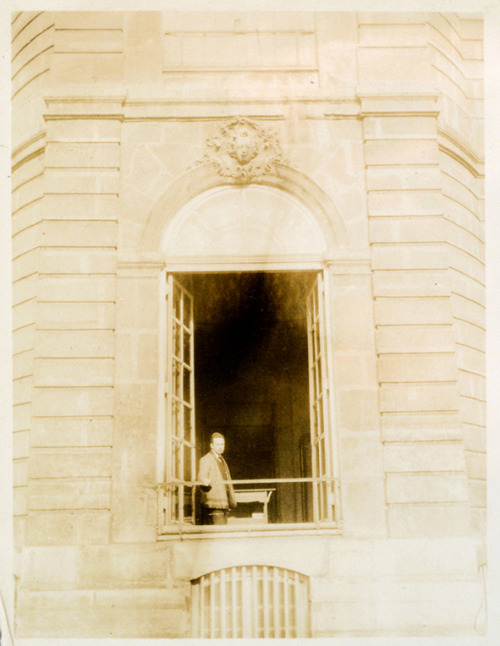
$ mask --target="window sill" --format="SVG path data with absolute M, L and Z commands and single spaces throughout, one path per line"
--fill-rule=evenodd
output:
M 201 525 L 165 526 L 158 528 L 157 541 L 197 539 L 227 538 L 267 537 L 289 535 L 314 535 L 323 534 L 338 535 L 342 533 L 338 525 L 333 523 L 321 525 L 310 523 L 296 523 L 292 524 L 256 525 L 243 525 L 205 526 Z

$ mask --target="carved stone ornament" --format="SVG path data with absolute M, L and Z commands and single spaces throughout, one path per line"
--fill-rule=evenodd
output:
M 231 178 L 239 182 L 248 182 L 271 172 L 274 165 L 278 162 L 285 162 L 277 137 L 265 128 L 245 118 L 237 117 L 231 119 L 222 127 L 217 135 L 207 138 L 206 143 L 208 150 L 202 159 L 194 165 L 214 162 L 218 172 L 222 177 Z

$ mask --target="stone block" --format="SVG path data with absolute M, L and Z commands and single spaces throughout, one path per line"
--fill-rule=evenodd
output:
M 13 478 L 12 483 L 14 487 L 27 485 L 28 477 L 28 460 L 26 456 L 21 458 L 13 458 Z
M 446 326 L 440 325 L 393 325 L 381 325 L 376 331 L 376 340 L 377 350 L 380 354 L 385 353 L 396 353 L 400 352 L 404 353 L 421 352 L 455 352 L 455 344 L 454 331 L 451 324 Z
M 457 537 L 470 535 L 471 528 L 470 521 L 469 505 L 462 503 L 440 504 L 442 503 L 426 504 L 393 504 L 388 506 L 388 520 L 390 535 L 394 537 Z
M 12 272 L 12 280 L 17 281 L 23 278 L 30 276 L 38 271 L 38 261 L 40 254 L 40 250 L 36 248 L 22 253 L 23 254 L 17 256 L 13 253 Z
M 110 488 L 111 484 L 109 478 L 99 479 L 95 478 L 88 480 L 75 478 L 71 479 L 59 478 L 55 480 L 32 480 L 28 486 L 29 510 L 50 510 L 55 509 L 68 510 L 73 509 L 77 510 L 88 509 L 110 509 Z
M 46 123 L 47 128 L 46 137 L 47 144 L 52 142 L 56 143 L 63 142 L 100 142 L 104 141 L 109 142 L 120 142 L 121 134 L 121 122 L 118 120 L 94 118 L 79 118 L 77 117 L 73 119 L 57 120 L 51 120 Z
M 121 83 L 123 75 L 123 57 L 121 53 L 86 53 L 82 52 L 77 54 L 65 53 L 53 53 L 51 71 L 56 85 L 62 85 L 74 83 L 99 83 L 103 84 L 110 83 Z
M 340 389 L 336 391 L 335 399 L 338 412 L 338 418 L 340 429 L 349 432 L 357 432 L 361 431 L 365 434 L 371 431 L 378 431 L 379 425 L 379 409 L 378 392 L 376 388 L 370 389 L 356 389 L 348 390 Z
M 486 402 L 483 400 L 477 400 L 468 395 L 462 395 L 460 401 L 460 406 L 462 414 L 462 419 L 465 424 L 476 424 L 482 426 L 486 426 Z
M 486 428 L 476 425 L 468 425 L 463 428 L 464 444 L 465 448 L 474 451 L 478 451 L 482 453 L 486 451 Z
M 334 364 L 335 378 L 337 384 L 341 384 L 343 389 L 368 388 L 376 383 L 376 369 L 373 354 L 359 352 L 337 351 L 335 354 Z
M 30 402 L 32 390 L 33 380 L 31 375 L 26 377 L 20 378 L 13 381 L 12 388 L 12 395 L 14 404 L 20 404 Z
M 78 220 L 117 221 L 120 215 L 119 206 L 119 200 L 116 196 L 110 195 L 100 195 L 86 194 L 78 195 L 56 194 L 44 195 L 44 212 L 48 220 Z M 96 144 L 86 144 L 79 142 L 69 142 L 55 143 L 48 143 L 46 148 L 60 146 L 71 150 L 75 147 L 89 146 L 90 147 L 96 146 Z M 114 147 L 118 147 L 118 143 L 106 143 L 106 150 L 115 150 Z
M 12 176 L 12 190 L 16 191 L 29 182 L 42 175 L 44 170 L 44 162 L 43 149 L 39 149 L 31 153 L 32 156 L 27 155 L 23 155 L 20 159 L 18 163 L 13 165 Z M 28 204 L 23 210 L 23 214 L 26 216 L 32 208 L 39 212 L 40 203 L 38 202 L 32 204 Z
M 50 331 L 46 330 L 37 332 L 37 337 L 35 353 L 36 358 L 48 358 L 81 357 L 112 358 L 114 353 L 114 333 L 108 330 Z
M 31 447 L 70 447 L 111 446 L 112 440 L 113 420 L 104 418 L 81 417 L 73 418 L 34 418 L 31 433 Z
M 132 279 L 133 278 L 119 278 L 117 284 L 117 328 L 121 330 L 132 329 L 157 329 L 158 325 L 159 293 L 159 281 L 157 276 Z
M 416 353 L 414 354 L 380 354 L 377 362 L 378 376 L 380 382 L 393 382 L 397 383 L 406 382 L 422 382 L 453 381 L 457 379 L 457 371 L 454 353 Z
M 410 537 L 406 538 L 391 538 L 387 540 L 372 540 L 373 560 L 371 571 L 373 576 L 377 579 L 383 579 L 387 582 L 419 582 L 441 581 L 445 582 L 475 580 L 477 576 L 477 561 L 475 540 L 469 538 L 455 537 Z M 422 507 L 432 509 L 432 505 Z
M 487 469 L 487 458 L 486 453 L 482 452 L 478 452 L 466 451 L 465 453 L 466 469 L 467 473 L 470 478 L 483 479 L 486 477 Z
M 383 25 L 388 32 L 396 26 L 407 25 L 423 25 L 425 17 L 423 13 L 415 12 L 385 12 L 358 12 L 358 19 L 359 25 Z
M 39 300 L 53 302 L 68 301 L 72 302 L 77 301 L 84 302 L 115 301 L 115 281 L 114 277 L 102 276 L 75 276 L 69 277 L 56 275 L 54 276 L 44 276 L 40 278 L 39 289 Z
M 91 11 L 58 11 L 55 15 L 55 26 L 56 30 L 75 30 L 79 29 L 86 30 L 121 30 L 123 22 L 123 12 Z
M 368 194 L 368 212 L 370 216 L 388 216 L 392 215 L 399 216 L 442 215 L 442 201 L 441 193 L 437 191 L 427 190 L 406 191 L 404 190 L 392 190 L 390 191 L 370 191 Z
M 434 412 L 414 413 L 410 415 L 404 412 L 386 412 L 382 414 L 381 423 L 384 441 L 392 442 L 413 442 L 435 440 L 462 440 L 461 422 L 459 412 L 441 411 Z
M 487 486 L 486 479 L 482 481 L 469 481 L 468 484 L 469 498 L 471 506 L 476 507 L 482 507 L 486 510 L 487 502 Z
M 419 298 L 410 297 L 406 298 L 377 298 L 374 306 L 375 316 L 375 321 L 377 325 L 440 324 L 450 324 L 452 321 L 450 302 L 448 298 L 444 297 L 433 297 Z
M 14 487 L 12 491 L 13 499 L 12 506 L 14 515 L 26 515 L 28 507 L 27 490 L 26 486 L 23 485 Z
M 13 371 L 13 378 L 15 379 L 25 377 L 33 374 L 33 352 L 34 351 L 30 350 L 16 355 L 12 357 Z
M 328 634 L 329 638 L 344 634 L 352 636 L 359 636 L 372 633 L 376 625 L 376 608 L 374 602 L 365 602 L 353 601 L 355 602 L 321 603 L 313 603 L 311 607 L 312 621 L 312 637 Z
M 79 551 L 77 560 L 78 582 L 78 587 L 99 590 L 123 588 L 143 589 L 152 588 L 163 588 L 167 586 L 170 578 L 169 564 L 170 560 L 170 548 L 166 544 L 151 543 L 153 544 L 132 544 L 82 547 Z
M 418 272 L 403 270 L 393 270 L 387 271 L 379 270 L 373 273 L 373 288 L 375 297 L 398 297 L 411 296 L 415 297 L 450 296 L 450 283 L 446 270 L 433 270 L 422 272 Z
M 465 251 L 451 247 L 450 246 L 448 256 L 450 268 L 462 273 L 482 284 L 485 282 L 485 265 L 482 259 L 473 257 Z
M 122 53 L 122 28 L 107 29 L 102 27 L 91 29 L 75 25 L 73 28 L 62 29 L 59 27 L 55 30 L 54 39 L 54 49 L 55 53 L 88 53 L 92 52 L 97 53 Z
M 460 183 L 456 178 L 445 174 L 442 175 L 442 187 L 443 193 L 473 213 L 477 212 L 477 197 L 471 192 L 469 188 Z
M 40 259 L 40 272 L 47 274 L 73 274 L 77 273 L 102 274 L 113 274 L 116 270 L 116 256 L 115 249 L 103 247 L 99 248 L 63 248 L 47 248 L 43 249 Z
M 22 569 L 21 576 L 23 588 L 30 591 L 41 590 L 71 590 L 78 584 L 78 547 L 74 546 L 42 547 L 26 547 L 23 551 Z
M 361 23 L 359 27 L 359 34 L 360 44 L 364 46 L 393 47 L 417 46 L 426 44 L 426 33 L 424 21 L 416 23 L 396 24 L 366 24 Z
M 113 415 L 113 387 L 97 386 L 92 388 L 74 387 L 38 387 L 33 394 L 33 413 L 37 416 L 74 416 Z
M 467 296 L 453 293 L 451 297 L 451 302 L 454 315 L 459 321 L 459 323 L 465 322 L 476 326 L 484 330 L 486 325 L 486 316 L 485 307 L 483 304 L 471 301 Z
M 371 352 L 374 348 L 373 328 L 371 322 L 373 318 L 373 300 L 370 281 L 365 276 L 356 278 L 336 275 L 332 277 L 332 290 L 334 317 L 333 339 L 336 350 L 362 351 Z
M 44 187 L 47 192 L 55 194 L 63 193 L 67 194 L 76 193 L 111 194 L 118 194 L 119 188 L 119 177 L 117 169 L 92 169 L 80 168 L 76 169 L 56 168 L 46 168 L 44 175 L 45 182 Z
M 29 452 L 30 442 L 30 430 L 24 430 L 22 431 L 15 431 L 12 436 L 12 456 L 14 460 L 28 456 Z
M 431 72 L 427 46 L 401 47 L 395 47 L 385 48 L 361 46 L 358 50 L 358 72 L 361 82 L 372 83 L 389 79 L 395 84 L 400 83 L 410 78 L 424 83 L 431 80 Z
M 465 475 L 456 473 L 442 474 L 400 474 L 388 473 L 386 479 L 386 494 L 388 503 L 447 502 L 467 502 L 467 481 Z
M 14 259 L 19 255 L 40 245 L 42 234 L 41 224 L 35 224 L 20 231 L 12 239 L 12 255 Z M 15 206 L 15 200 L 16 192 L 13 195 L 13 206 Z M 37 196 L 31 196 L 34 200 Z
M 30 428 L 31 418 L 31 403 L 27 403 L 23 404 L 13 405 L 13 431 L 21 431 L 26 430 Z
M 105 510 L 82 510 L 64 511 L 56 510 L 52 511 L 31 511 L 28 516 L 26 530 L 26 545 L 72 545 L 95 544 L 106 544 L 109 540 L 109 512 Z
M 18 329 L 24 326 L 35 322 L 36 314 L 36 295 L 25 302 L 12 307 L 12 329 Z
M 12 305 L 15 306 L 23 303 L 36 295 L 38 286 L 38 275 L 34 273 L 31 275 L 16 281 L 12 287 Z
M 386 520 L 386 505 L 384 485 L 383 479 L 379 476 L 374 478 L 366 477 L 360 477 L 355 480 L 344 478 L 342 482 L 342 504 L 344 524 L 344 532 L 346 536 L 374 537 L 387 535 Z
M 117 332 L 116 337 L 116 358 L 115 362 L 117 379 L 117 383 L 121 382 L 125 383 L 139 380 L 144 381 L 157 382 L 157 376 L 159 356 L 158 338 L 158 334 L 155 330 L 154 332 L 133 333 Z
M 113 302 L 84 302 L 80 303 L 76 302 L 67 301 L 65 302 L 37 302 L 37 308 L 38 324 L 37 326 L 39 330 L 110 330 L 114 328 L 115 320 L 115 307 Z
M 376 242 L 381 243 L 388 242 L 395 243 L 400 242 L 409 243 L 432 242 L 442 242 L 445 238 L 445 220 L 440 216 L 405 216 L 401 217 L 391 216 L 378 216 L 370 218 L 369 227 L 371 242 Z M 411 281 L 411 273 L 407 271 L 407 276 Z
M 443 244 L 439 243 L 374 243 L 372 246 L 372 266 L 374 270 L 416 270 L 447 269 L 448 263 Z
M 112 221 L 96 221 L 92 220 L 84 221 L 45 220 L 43 227 L 43 238 L 41 242 L 44 246 L 53 247 L 115 247 L 117 242 L 117 224 Z
M 111 455 L 108 449 L 102 448 L 95 449 L 75 448 L 71 448 L 63 450 L 51 449 L 55 452 L 39 450 L 31 454 L 29 469 L 30 478 L 110 477 L 111 473 Z
M 113 359 L 62 359 L 37 359 L 34 366 L 34 378 L 37 386 L 51 387 L 78 386 L 113 386 L 114 372 Z
M 382 445 L 378 432 L 371 433 L 363 433 L 362 436 L 346 436 L 340 438 L 340 459 L 342 472 L 342 476 L 348 479 L 363 478 L 373 478 L 381 476 L 382 472 Z
M 387 443 L 384 448 L 384 463 L 386 473 L 425 472 L 451 471 L 460 472 L 465 471 L 465 460 L 463 446 L 458 442 L 420 442 L 411 444 L 399 443 Z
M 475 349 L 474 347 L 469 347 L 464 344 L 462 346 L 462 339 L 459 335 L 462 327 L 457 326 L 457 336 L 459 336 L 456 351 L 458 367 L 475 373 L 481 375 L 485 375 L 486 362 L 485 353 L 479 349 Z
M 419 158 L 424 150 L 430 153 L 431 148 L 437 146 L 436 118 L 432 116 L 384 116 L 380 117 L 376 116 L 368 116 L 363 119 L 363 129 L 365 140 L 365 151 L 372 150 L 376 155 L 377 147 L 368 149 L 368 141 L 372 145 L 371 140 L 381 140 L 380 144 L 383 148 L 387 144 L 394 147 L 394 152 L 398 151 L 398 147 L 402 146 L 402 151 L 406 151 L 406 141 L 409 140 L 410 145 L 416 145 L 416 151 L 420 150 Z
M 134 591 L 68 591 L 32 592 L 24 591 L 19 601 L 19 612 L 18 633 L 20 637 L 71 638 L 164 638 L 180 638 L 189 634 L 188 614 L 185 608 L 185 590 L 154 590 Z
M 13 330 L 13 348 L 15 353 L 23 352 L 27 350 L 32 350 L 34 346 L 35 334 L 35 324 L 33 323 L 24 326 L 24 327 Z
M 398 189 L 423 190 L 435 190 L 441 187 L 441 177 L 438 165 L 421 166 L 416 165 L 394 165 L 368 166 L 366 172 L 367 190 L 372 191 Z
M 483 285 L 478 283 L 470 278 L 451 268 L 450 273 L 450 283 L 452 286 L 454 292 L 482 306 L 484 306 L 486 302 L 485 293 L 485 289 Z

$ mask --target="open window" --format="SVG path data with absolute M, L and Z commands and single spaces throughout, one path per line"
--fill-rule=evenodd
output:
M 316 271 L 280 272 L 179 273 L 167 275 L 164 410 L 165 433 L 164 466 L 165 479 L 160 488 L 159 527 L 178 526 L 188 531 L 198 525 L 200 508 L 196 483 L 197 463 L 208 450 L 211 433 L 218 431 L 226 437 L 225 457 L 229 465 L 238 503 L 237 509 L 232 512 L 226 529 L 275 527 L 302 524 L 309 526 L 334 523 L 336 514 L 331 425 L 325 323 L 325 293 L 322 274 Z

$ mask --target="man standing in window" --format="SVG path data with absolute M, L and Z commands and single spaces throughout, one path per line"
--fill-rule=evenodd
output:
M 226 525 L 229 511 L 237 506 L 228 466 L 222 455 L 225 447 L 225 439 L 223 435 L 217 432 L 211 435 L 210 442 L 210 452 L 203 456 L 200 460 L 198 476 L 197 480 L 201 482 L 201 499 L 203 524 L 212 525 Z

